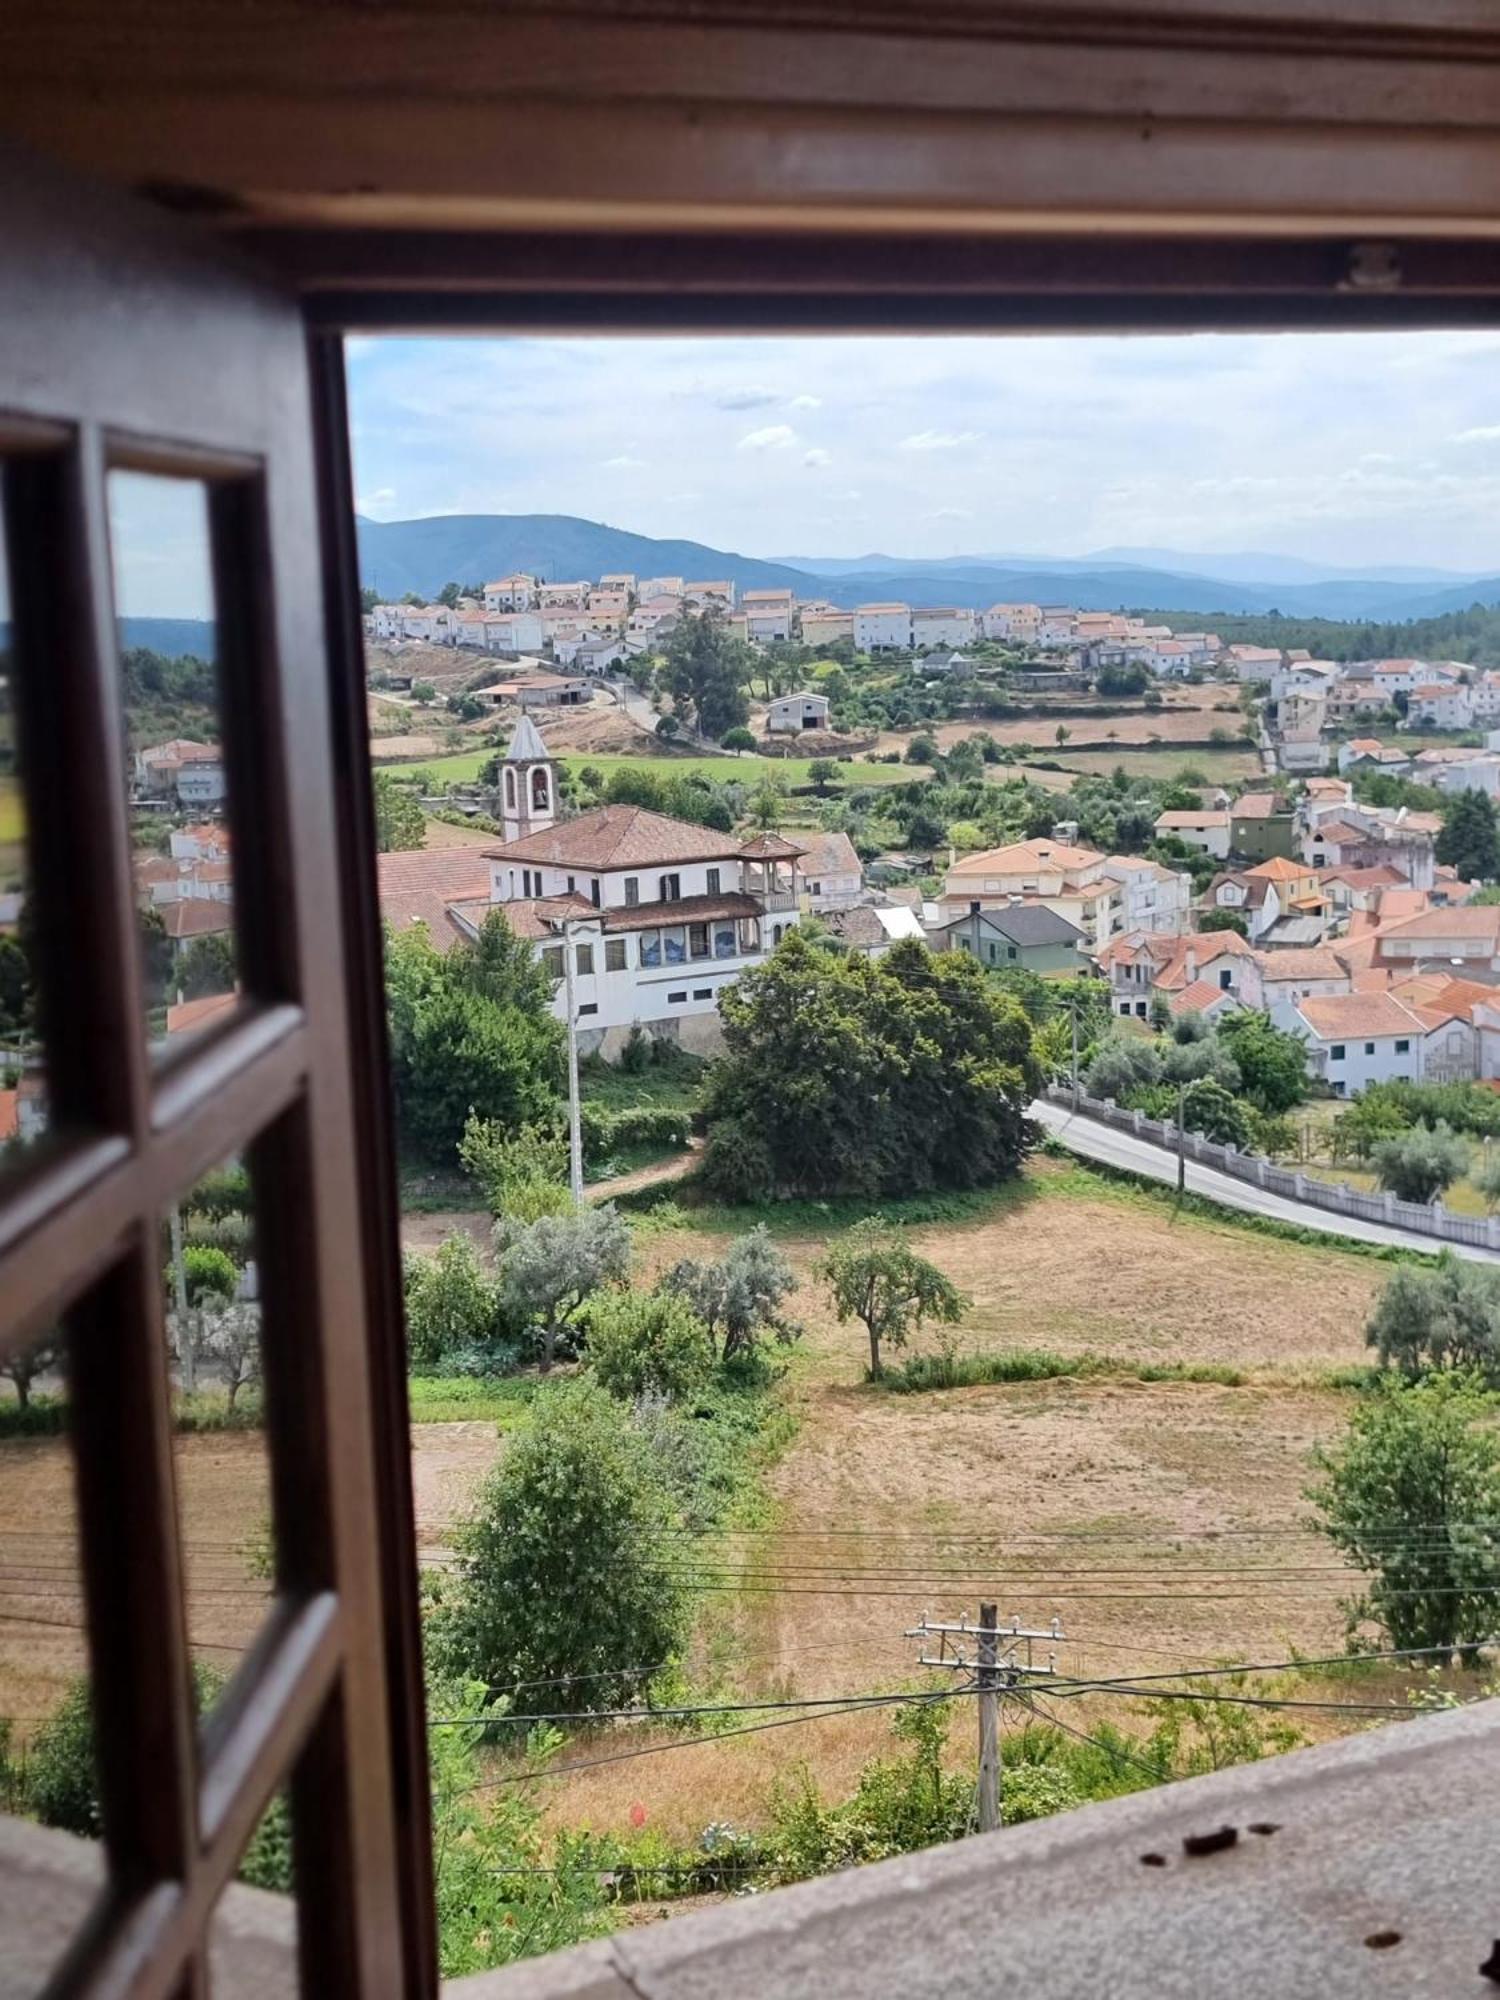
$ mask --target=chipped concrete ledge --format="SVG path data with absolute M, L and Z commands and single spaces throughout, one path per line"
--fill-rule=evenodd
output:
M 737 1898 L 717 1908 L 448 1985 L 444 2000 L 867 2000 L 990 2000 L 1013 1992 L 1034 2000 L 1313 2000 L 1493 2000 L 1500 1989 L 1477 1972 L 1500 1933 L 1500 1701 L 1387 1726 L 1345 1740 L 757 1897 Z M 1237 1836 L 1193 1857 L 1182 1844 L 1227 1828 Z

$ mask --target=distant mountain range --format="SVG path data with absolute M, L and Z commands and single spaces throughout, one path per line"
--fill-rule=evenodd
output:
M 357 521 L 362 581 L 389 599 L 414 591 L 431 598 L 449 581 L 480 582 L 520 569 L 557 582 L 619 572 L 731 578 L 739 589 L 789 587 L 801 596 L 822 596 L 843 607 L 883 598 L 981 608 L 995 601 L 1062 601 L 1083 609 L 1174 609 L 1198 614 L 1282 612 L 1289 616 L 1398 622 L 1500 601 L 1500 577 L 1406 568 L 1340 571 L 1273 554 L 1194 555 L 1154 549 L 1113 549 L 1074 560 L 986 556 L 916 559 L 877 555 L 856 559 L 762 560 L 683 540 L 661 540 L 564 515 L 454 515 L 393 522 Z M 1257 565 L 1271 574 L 1248 574 Z
M 128 617 L 121 621 L 121 643 L 125 649 L 143 648 L 166 657 L 190 655 L 209 662 L 215 658 L 215 630 L 212 622 L 195 619 Z

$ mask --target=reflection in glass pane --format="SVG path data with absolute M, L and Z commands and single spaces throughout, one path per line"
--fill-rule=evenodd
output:
M 101 1832 L 93 1752 L 87 1640 L 73 1457 L 67 1430 L 69 1402 L 65 1336 L 53 1332 L 0 1361 L 0 1809 L 94 1840 Z M 92 1899 L 92 1886 L 81 1884 L 78 1904 L 47 1940 L 46 1952 L 55 1964 Z M 28 1929 L 25 1948 L 37 1942 Z M 44 1977 L 52 1965 L 34 1968 Z
M 271 1591 L 272 1555 L 269 1461 L 263 1424 L 259 1284 L 249 1171 L 236 1159 L 205 1175 L 168 1216 L 162 1232 L 163 1303 L 171 1358 L 171 1381 L 189 1646 L 194 1658 L 200 1709 L 210 1709 L 264 1617 Z
M 29 891 L 26 814 L 15 708 L 15 675 L 10 588 L 0 519 L 0 1172 L 20 1158 L 46 1127 L 46 1099 L 44 1072 L 37 1024 Z
M 128 755 L 137 905 L 140 923 L 148 1039 L 158 1059 L 173 1054 L 232 1009 L 237 978 L 233 921 L 233 895 L 209 522 L 206 489 L 197 482 L 117 470 L 109 476 L 110 517 Z

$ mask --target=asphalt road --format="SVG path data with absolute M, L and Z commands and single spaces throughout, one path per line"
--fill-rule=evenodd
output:
M 1190 1160 L 1186 1164 L 1187 1190 L 1228 1207 L 1337 1237 L 1434 1254 L 1446 1247 L 1461 1258 L 1500 1264 L 1500 1253 L 1333 1213 L 1277 1195 Z M 1177 1175 L 1177 1156 L 1154 1144 L 1077 1114 L 1054 1103 L 1038 1100 L 1030 1108 L 1031 1116 L 1070 1149 L 1083 1156 L 1173 1185 Z

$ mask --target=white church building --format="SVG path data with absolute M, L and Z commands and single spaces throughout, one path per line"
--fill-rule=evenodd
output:
M 631 805 L 614 805 L 559 819 L 555 766 L 532 719 L 523 716 L 500 770 L 500 812 L 506 840 L 485 852 L 491 877 L 489 899 L 452 903 L 447 913 L 461 935 L 474 937 L 493 907 L 502 907 L 516 934 L 534 940 L 539 955 L 558 977 L 553 1010 L 566 1019 L 565 950 L 574 953 L 573 1001 L 581 1048 L 615 1056 L 635 1026 L 705 1053 L 719 1045 L 718 994 L 742 972 L 760 961 L 798 919 L 800 847 L 774 833 L 743 839 Z

